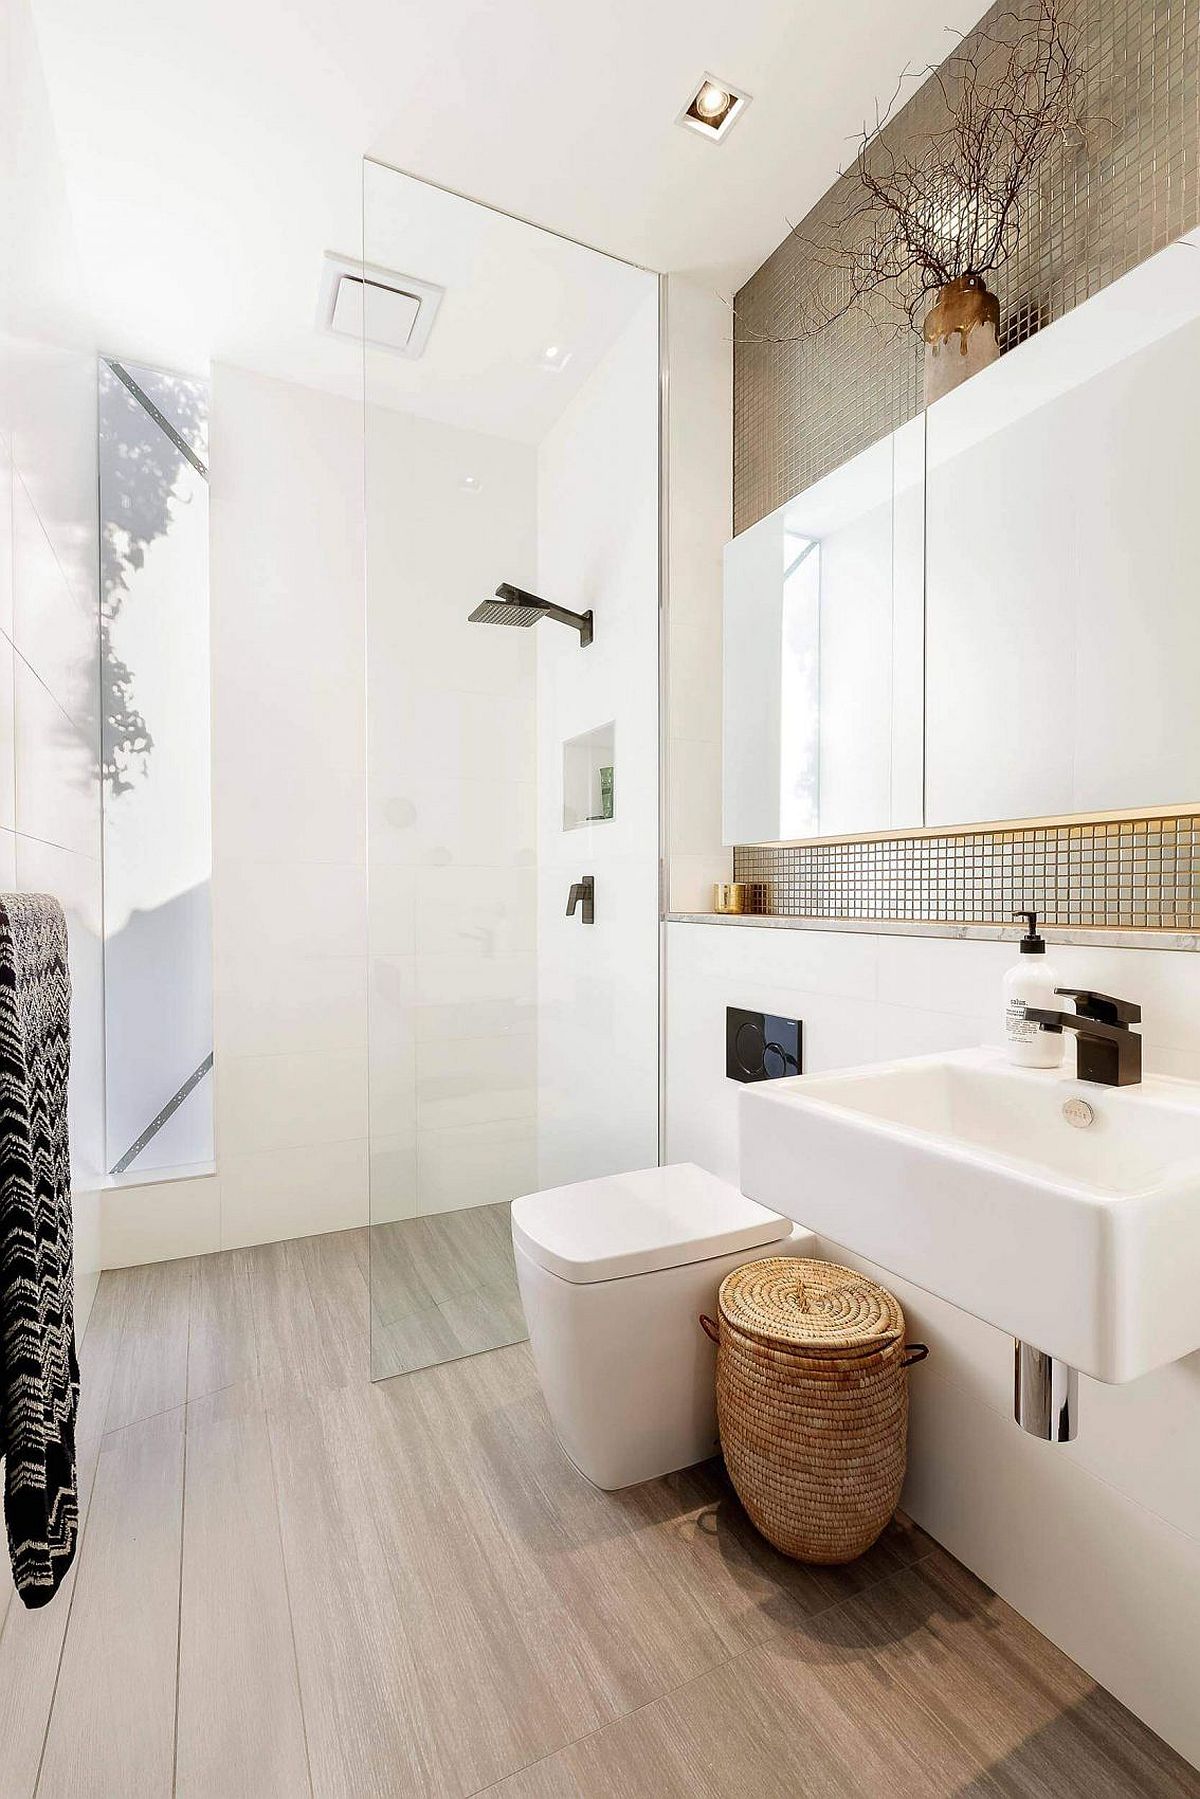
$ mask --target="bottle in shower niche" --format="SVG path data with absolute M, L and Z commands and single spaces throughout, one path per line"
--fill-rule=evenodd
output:
M 1026 1018 L 1027 1007 L 1061 1010 L 1061 1001 L 1054 991 L 1061 978 L 1045 956 L 1045 941 L 1038 932 L 1036 911 L 1023 911 L 1013 915 L 1026 921 L 1026 932 L 1020 941 L 1018 961 L 1006 972 L 1003 982 L 1004 1042 L 1008 1061 L 1020 1066 L 1052 1069 L 1061 1063 L 1064 1050 L 1064 1033 L 1046 1031 Z

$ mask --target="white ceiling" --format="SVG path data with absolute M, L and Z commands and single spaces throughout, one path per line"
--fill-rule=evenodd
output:
M 413 361 L 384 350 L 367 349 L 366 390 L 371 399 L 449 423 L 532 444 L 540 440 L 637 309 L 657 305 L 657 280 L 646 272 L 372 162 L 364 170 L 363 205 L 365 262 L 445 288 L 424 355 Z M 544 367 L 545 351 L 551 347 L 570 353 L 565 366 Z
M 830 182 L 857 123 L 891 92 L 899 70 L 946 54 L 948 22 L 965 28 L 984 10 L 977 0 L 688 0 L 607 0 L 600 7 L 552 0 L 198 0 L 183 5 L 134 0 L 32 0 L 87 283 L 105 350 L 192 370 L 218 359 L 353 394 L 360 376 L 351 353 L 315 328 L 315 304 L 324 251 L 359 252 L 363 153 L 637 263 L 693 276 L 731 294 Z M 674 125 L 675 114 L 706 69 L 753 95 L 739 128 L 718 146 Z M 438 280 L 431 255 L 403 272 Z

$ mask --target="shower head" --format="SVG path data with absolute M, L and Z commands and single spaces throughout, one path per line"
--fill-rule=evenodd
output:
M 496 590 L 498 597 L 481 603 L 469 616 L 469 622 L 486 623 L 525 627 L 535 624 L 547 612 L 546 602 L 515 589 L 507 589 L 513 594 L 514 598 L 500 597 L 506 594 L 505 585 Z
M 536 624 L 540 618 L 546 617 L 570 625 L 580 632 L 581 647 L 589 647 L 593 638 L 593 615 L 591 611 L 578 613 L 557 606 L 509 583 L 500 583 L 493 599 L 482 602 L 469 616 L 469 622 L 525 627 Z

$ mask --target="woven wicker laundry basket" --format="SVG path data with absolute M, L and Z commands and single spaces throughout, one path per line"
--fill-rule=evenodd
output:
M 726 1276 L 719 1290 L 719 1324 L 702 1317 L 704 1330 L 717 1342 L 717 1408 L 722 1449 L 733 1486 L 755 1527 L 783 1554 L 811 1563 L 844 1563 L 869 1549 L 896 1511 L 905 1471 L 908 1405 L 907 1368 L 928 1353 L 921 1345 L 905 1346 L 905 1319 L 896 1298 L 870 1280 L 837 1264 L 795 1258 L 769 1258 L 744 1265 Z

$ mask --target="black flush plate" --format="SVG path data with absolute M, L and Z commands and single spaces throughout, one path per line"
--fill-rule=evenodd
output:
M 727 1006 L 726 1017 L 726 1077 L 743 1083 L 756 1082 L 793 1076 L 803 1072 L 803 1021 Z

